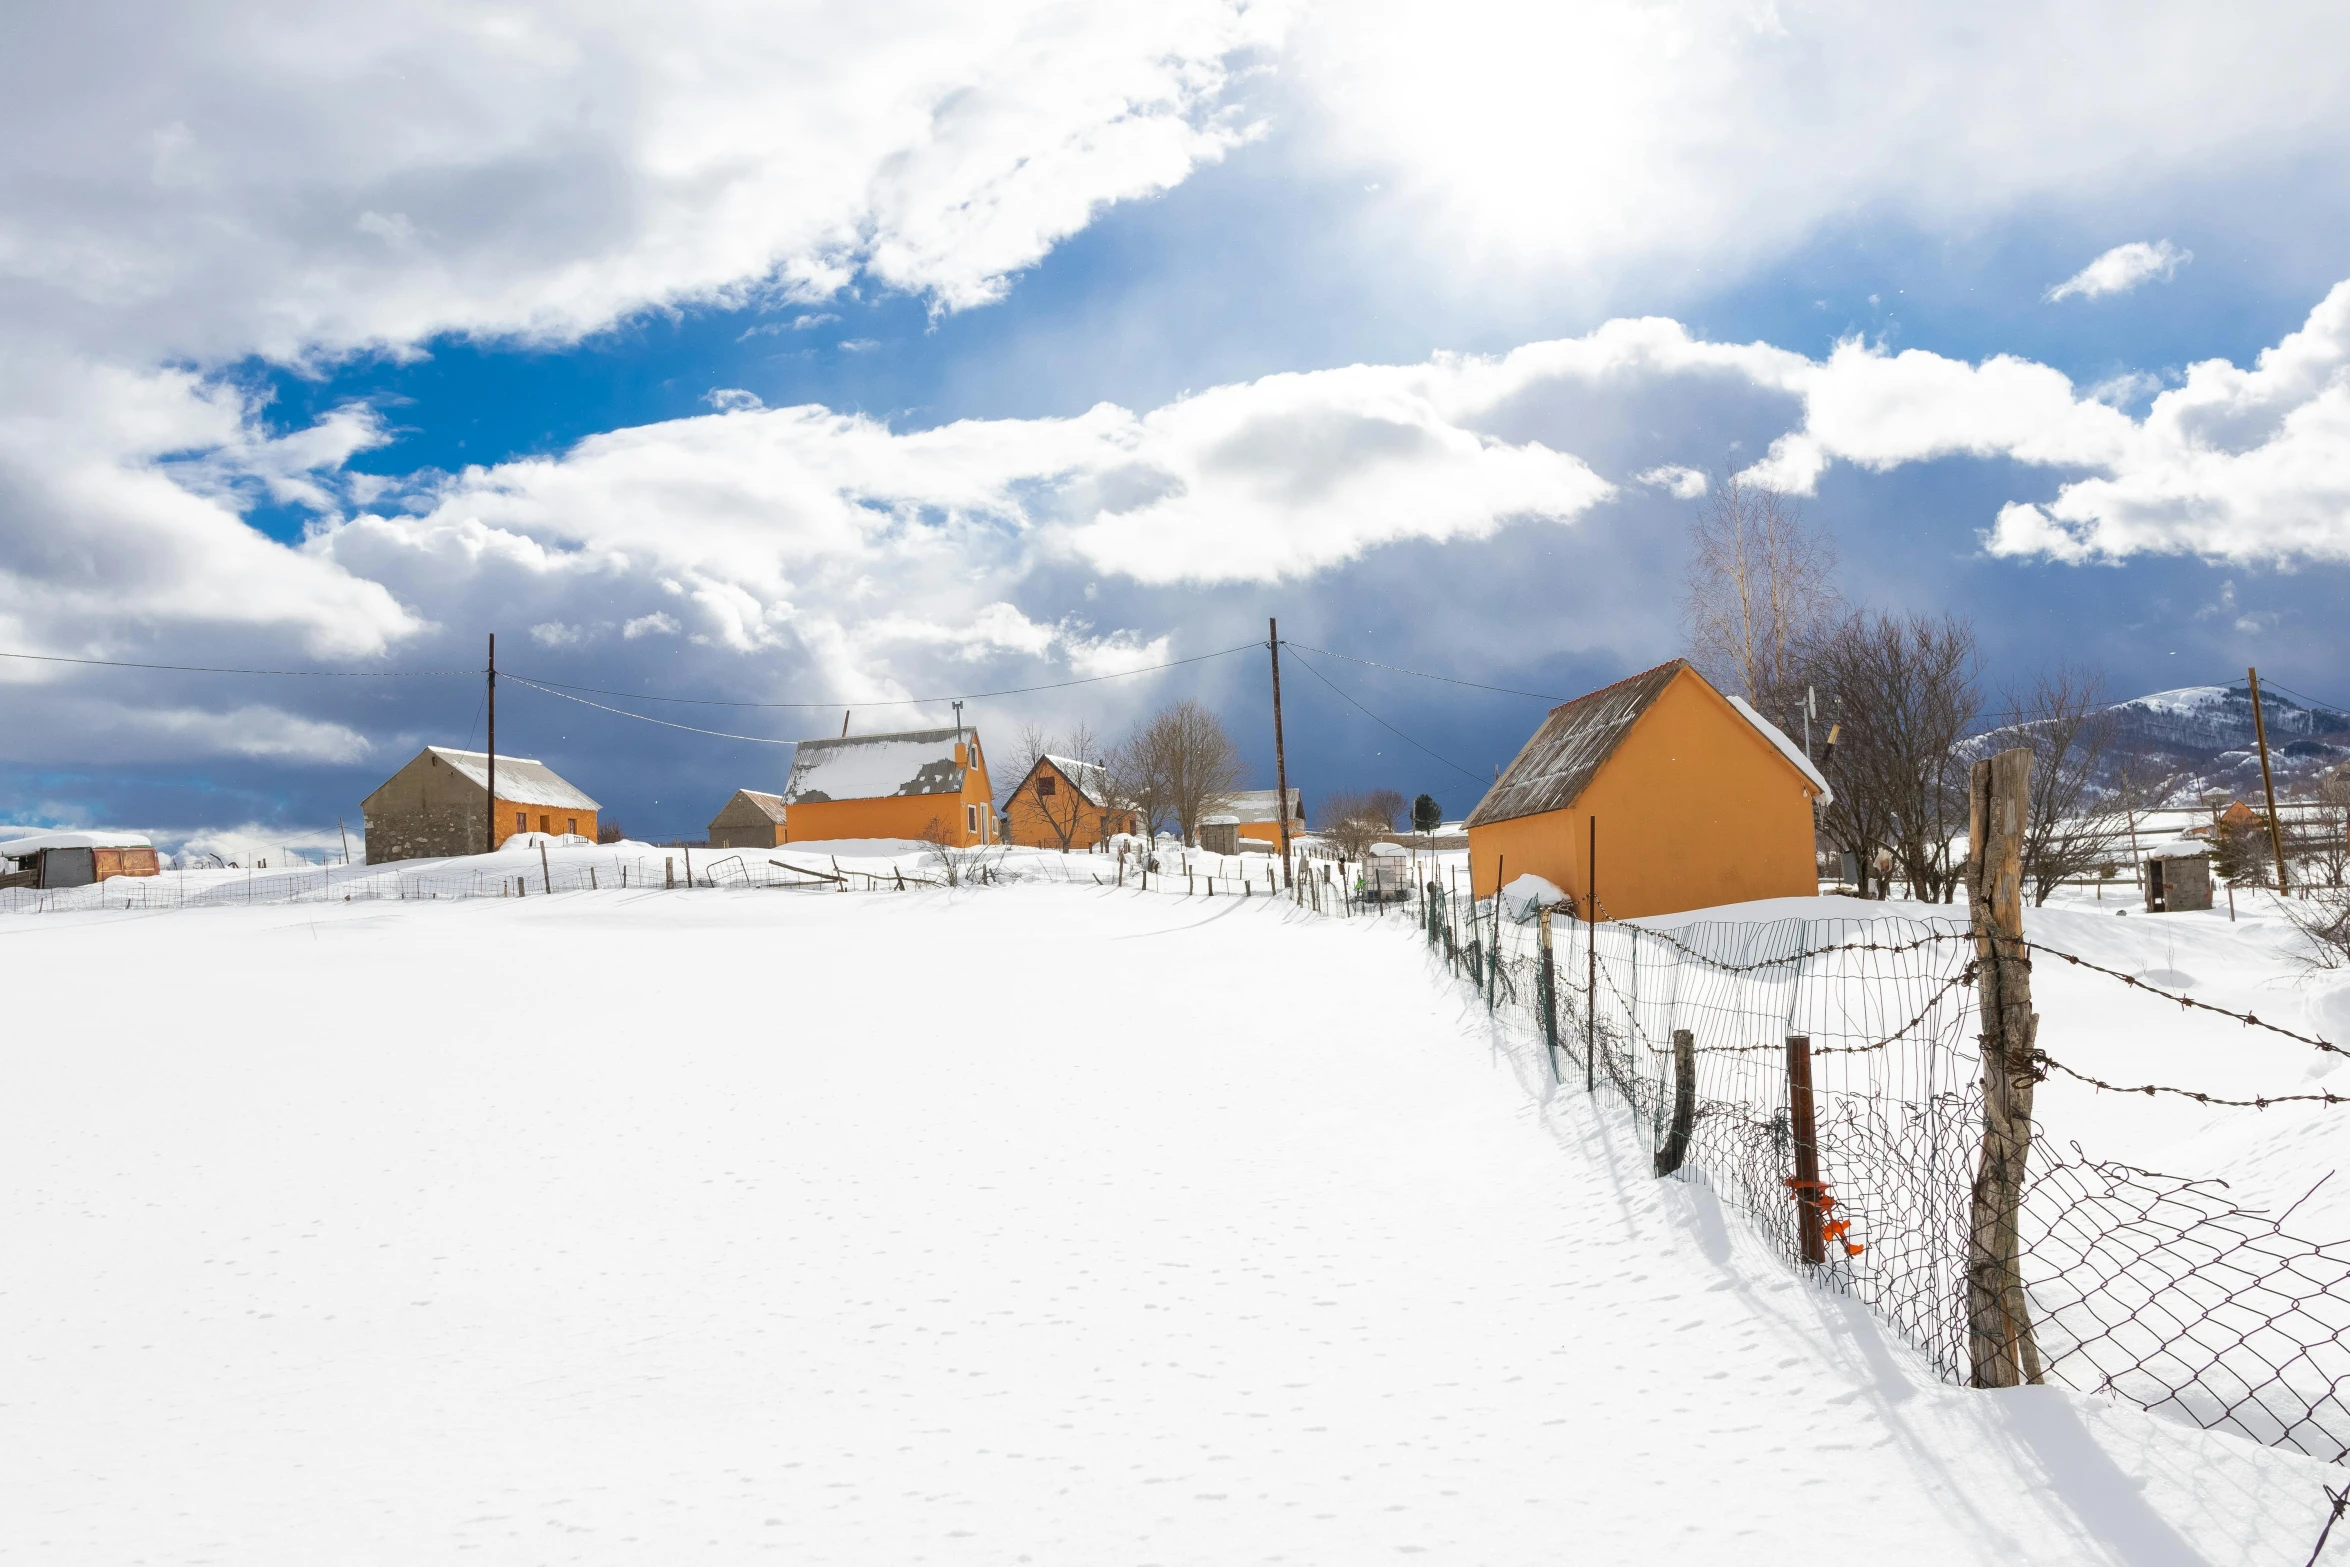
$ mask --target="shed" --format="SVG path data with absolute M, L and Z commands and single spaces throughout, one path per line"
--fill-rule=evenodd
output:
M 1236 819 L 1238 838 L 1276 846 L 1281 842 L 1280 815 L 1278 807 L 1279 791 L 1270 789 L 1236 793 L 1226 798 L 1225 811 Z M 1289 836 L 1293 840 L 1307 832 L 1302 786 L 1289 789 Z
M 771 848 L 785 842 L 786 808 L 782 796 L 745 788 L 738 790 L 709 824 L 707 843 L 712 848 Z
M 2181 912 L 2213 908 L 2213 880 L 2211 872 L 2211 845 L 2207 842 L 2184 837 L 2152 846 L 2143 852 L 2145 903 L 2147 912 Z
M 596 837 L 598 803 L 537 759 L 500 755 L 495 758 L 496 801 L 493 809 L 489 799 L 490 757 L 485 753 L 428 746 L 362 802 L 368 864 L 480 853 L 520 831 Z
M 1539 875 L 1582 902 L 1595 888 L 1601 917 L 1636 917 L 1780 896 L 1815 894 L 1815 805 L 1831 798 L 1826 780 L 1796 745 L 1743 701 L 1718 691 L 1684 659 L 1676 659 L 1553 709 L 1467 820 L 1472 883 L 1478 897 L 1494 893 L 1498 873 Z M 1589 862 L 1596 836 L 1597 875 Z
M 1241 818 L 1232 814 L 1219 814 L 1202 817 L 1198 830 L 1199 847 L 1205 851 L 1222 854 L 1239 854 L 1238 831 Z
M 786 842 L 806 842 L 839 839 L 930 839 L 954 846 L 973 846 L 996 841 L 992 793 L 976 729 L 948 728 L 800 741 L 783 798 L 787 811 Z
M 0 885 L 47 889 L 86 886 L 117 876 L 157 876 L 160 861 L 150 838 L 143 833 L 104 830 L 88 831 L 65 830 L 24 836 L 0 843 Z
M 1138 826 L 1136 809 L 1112 799 L 1108 772 L 1101 764 L 1048 754 L 1039 758 L 1010 795 L 1004 813 L 1007 841 L 1015 844 L 1064 850 L 1096 847 L 1118 833 L 1133 833 Z

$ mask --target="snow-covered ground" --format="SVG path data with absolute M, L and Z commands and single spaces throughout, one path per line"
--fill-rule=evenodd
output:
M 1318 920 L 1274 899 L 1191 899 L 1054 884 L 899 894 L 588 892 L 526 898 L 35 915 L 0 921 L 9 986 L 0 1175 L 11 1200 L 0 1262 L 0 1557 L 35 1562 L 1358 1562 L 1416 1553 L 1441 1562 L 2296 1562 L 2307 1560 L 2331 1468 L 2052 1387 L 1986 1395 L 1939 1385 L 1857 1307 L 1790 1278 L 1696 1187 L 1647 1179 L 1608 1099 L 1539 1102 L 1475 1002 L 1432 969 L 1407 920 Z M 2242 925 L 2172 962 L 2217 996 L 2251 972 Z M 2153 941 L 2159 921 L 2057 910 L 2066 946 Z M 2051 1049 L 2095 998 L 2040 970 Z M 2213 1052 L 2148 1026 L 2144 1049 Z

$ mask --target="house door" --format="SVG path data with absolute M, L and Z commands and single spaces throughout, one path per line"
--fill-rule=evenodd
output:
M 2165 860 L 2156 859 L 2148 862 L 2147 888 L 2148 906 L 2150 912 L 2166 912 Z

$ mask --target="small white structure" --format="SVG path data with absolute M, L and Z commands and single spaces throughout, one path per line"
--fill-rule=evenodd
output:
M 2213 905 L 2210 844 L 2200 840 L 2181 838 L 2152 846 L 2144 852 L 2146 911 L 2151 912 L 2179 912 L 2210 909 Z
M 1411 890 L 1410 851 L 1401 845 L 1388 842 L 1377 842 L 1368 846 L 1362 865 L 1360 884 L 1361 896 L 1373 902 L 1408 900 Z

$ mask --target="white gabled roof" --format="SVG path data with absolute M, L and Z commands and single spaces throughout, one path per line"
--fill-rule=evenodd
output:
M 1279 819 L 1277 808 L 1277 789 L 1238 792 L 1228 797 L 1229 809 L 1241 823 L 1275 822 Z M 1303 816 L 1301 788 L 1292 787 L 1289 791 L 1291 805 L 1290 818 L 1295 820 Z
M 748 802 L 772 822 L 781 823 L 786 819 L 786 807 L 782 796 L 775 794 L 744 788 L 737 790 L 720 812 L 721 816 L 738 800 Z
M 598 803 L 536 759 L 509 756 L 501 753 L 496 759 L 496 798 L 516 804 L 594 810 L 600 809 Z M 425 749 L 477 786 L 487 788 L 490 759 L 487 753 L 464 751 L 434 746 Z
M 1730 703 L 1774 745 L 1818 790 L 1820 802 L 1824 805 L 1834 803 L 1833 791 L 1818 768 L 1784 732 L 1764 718 L 1743 699 L 1731 693 L 1722 693 Z
M 1107 807 L 1108 776 L 1106 769 L 1098 763 L 1089 763 L 1066 757 L 1048 754 L 1041 758 L 1068 779 L 1088 803 L 1100 807 Z
M 800 741 L 796 747 L 792 772 L 783 797 L 786 805 L 903 796 L 931 796 L 961 793 L 965 768 L 954 759 L 957 741 L 976 743 L 976 731 L 967 726 L 962 730 L 951 728 Z

